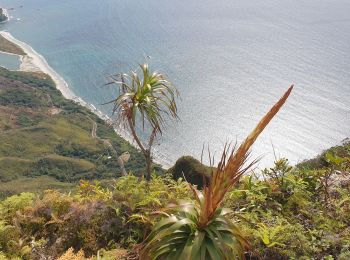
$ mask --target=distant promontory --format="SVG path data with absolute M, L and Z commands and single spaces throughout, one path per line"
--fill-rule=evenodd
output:
M 3 22 L 7 21 L 8 19 L 8 17 L 5 10 L 2 8 L 0 8 L 0 23 Z

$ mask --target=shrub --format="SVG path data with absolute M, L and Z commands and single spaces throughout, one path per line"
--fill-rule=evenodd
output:
M 20 193 L 22 194 L 12 196 L 12 197 L 7 198 L 3 201 L 0 204 L 0 219 L 6 222 L 7 223 L 11 223 L 12 219 L 16 216 L 16 212 L 25 208 L 28 207 L 32 206 L 35 196 L 33 193 Z
M 200 190 L 203 186 L 203 180 L 204 178 L 207 184 L 213 170 L 213 169 L 204 165 L 197 160 L 190 156 L 184 156 L 178 159 L 173 167 L 169 169 L 169 173 L 172 174 L 173 178 L 176 179 L 183 178 L 188 182 L 192 184 L 197 186 Z

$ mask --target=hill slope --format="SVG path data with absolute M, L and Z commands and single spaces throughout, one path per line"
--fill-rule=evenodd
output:
M 45 177 L 45 181 L 40 189 L 70 187 L 69 183 L 73 183 L 83 179 L 105 179 L 120 176 L 120 170 L 117 161 L 113 159 L 113 151 L 100 140 L 91 134 L 94 122 L 97 122 L 97 137 L 109 139 L 118 155 L 126 151 L 131 152 L 131 159 L 126 165 L 126 170 L 138 172 L 143 168 L 143 160 L 137 150 L 130 145 L 115 133 L 113 129 L 85 108 L 69 100 L 65 99 L 55 87 L 53 81 L 45 74 L 31 74 L 23 72 L 15 72 L 0 68 L 0 192 L 0 196 L 13 194 L 25 190 L 37 189 L 37 184 L 25 188 L 15 184 L 25 177 L 28 183 L 35 183 L 35 179 Z

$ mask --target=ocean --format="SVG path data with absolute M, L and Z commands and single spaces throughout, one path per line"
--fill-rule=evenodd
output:
M 20 60 L 18 56 L 16 55 L 12 55 L 5 53 L 0 52 L 0 66 L 2 66 L 8 69 L 13 70 L 18 70 L 20 67 Z
M 338 144 L 350 134 L 350 0 L 248 0 L 244 1 L 228 0 L 181 0 L 177 1 L 159 0 L 0 0 L 0 6 L 15 9 L 9 11 L 12 18 L 10 22 L 0 25 L 0 30 L 7 30 L 18 39 L 27 43 L 44 56 L 50 65 L 66 80 L 73 92 L 105 113 L 111 115 L 111 107 L 100 105 L 117 95 L 117 88 L 104 86 L 107 76 L 113 73 L 136 68 L 138 63 L 149 62 L 151 67 L 167 74 L 181 92 L 181 98 L 178 102 L 180 122 L 171 122 L 155 146 L 157 156 L 167 165 L 172 165 L 181 155 L 192 155 L 199 159 L 203 145 L 209 146 L 212 153 L 220 154 L 225 142 L 241 142 L 264 114 L 293 82 L 295 88 L 287 103 L 253 146 L 252 158 L 261 157 L 259 167 L 272 166 L 274 156 L 288 158 L 293 164 L 314 156 L 330 146 Z

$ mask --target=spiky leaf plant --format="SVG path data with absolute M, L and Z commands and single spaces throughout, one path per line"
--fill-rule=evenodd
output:
M 117 122 L 125 126 L 136 142 L 145 158 L 146 164 L 146 179 L 149 181 L 151 177 L 151 168 L 152 158 L 151 149 L 157 134 L 161 134 L 165 124 L 166 118 L 178 119 L 177 108 L 175 99 L 179 94 L 177 90 L 164 74 L 154 71 L 150 71 L 148 64 L 143 64 L 139 66 L 141 73 L 132 70 L 130 74 L 121 73 L 111 76 L 111 82 L 107 84 L 118 84 L 120 92 L 118 97 L 107 103 L 114 103 L 113 113 L 117 115 Z M 151 131 L 146 145 L 142 142 L 137 131 L 137 120 L 141 120 L 143 131 L 146 123 L 150 127 Z
M 226 193 L 238 182 L 244 173 L 248 171 L 255 162 L 250 163 L 246 165 L 247 159 L 249 155 L 251 147 L 259 135 L 284 104 L 293 89 L 293 84 L 281 98 L 262 119 L 251 133 L 237 149 L 233 149 L 225 148 L 221 160 L 213 173 L 207 186 L 201 192 L 191 185 L 195 198 L 195 202 L 183 202 L 176 206 L 171 206 L 167 209 L 166 218 L 155 225 L 151 233 L 144 242 L 140 251 L 140 259 L 183 259 L 194 260 L 199 259 L 204 260 L 239 259 L 243 258 L 244 249 L 248 244 L 240 233 L 238 228 L 226 215 L 231 211 L 220 207 Z

